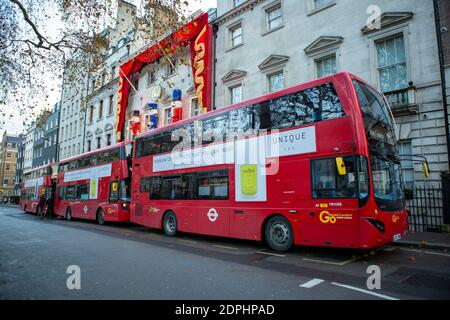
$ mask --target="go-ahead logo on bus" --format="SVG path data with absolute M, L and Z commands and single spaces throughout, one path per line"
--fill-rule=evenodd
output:
M 352 220 L 352 214 L 331 214 L 330 212 L 326 211 L 322 211 L 320 214 L 319 218 L 322 223 L 326 224 L 330 223 L 333 224 L 337 223 L 337 220 Z
M 215 222 L 218 219 L 219 215 L 217 211 L 215 210 L 217 209 L 211 208 L 208 213 L 207 215 L 209 219 L 211 222 Z
M 83 209 L 83 210 L 86 215 L 88 211 L 88 207 L 85 205 Z

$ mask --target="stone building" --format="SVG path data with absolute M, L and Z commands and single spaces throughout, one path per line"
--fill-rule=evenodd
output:
M 108 40 L 109 48 L 103 55 L 103 59 L 102 64 L 97 71 L 90 74 L 89 79 L 89 92 L 86 99 L 87 103 L 85 118 L 84 152 L 90 151 L 116 143 L 115 126 L 117 106 L 117 96 L 119 77 L 119 61 L 125 59 L 132 53 L 142 46 L 136 27 L 136 23 L 137 19 L 136 15 L 137 7 L 125 1 L 119 0 L 117 10 L 115 27 L 106 29 L 103 34 Z
M 413 154 L 427 157 L 430 164 L 431 176 L 425 180 L 421 165 L 407 159 L 403 164 L 403 176 L 408 188 L 423 184 L 439 184 L 440 172 L 448 169 L 447 145 L 445 133 L 445 125 L 433 0 L 401 0 L 397 1 L 379 0 L 363 0 L 359 1 L 341 0 L 218 0 L 217 17 L 214 23 L 216 29 L 215 104 L 218 108 L 259 96 L 287 87 L 341 71 L 346 71 L 356 74 L 384 92 L 390 102 L 397 124 L 397 134 L 401 154 L 407 156 Z
M 35 168 L 52 163 L 57 161 L 58 157 L 58 147 L 57 149 L 58 142 L 59 116 L 60 109 L 59 104 L 55 104 L 52 110 L 46 110 L 41 116 L 36 124 L 36 127 L 34 141 L 32 167 Z
M 22 178 L 24 170 L 24 159 L 25 147 L 24 140 L 25 142 L 24 135 L 20 133 L 19 138 L 19 142 L 17 148 L 17 154 L 16 169 L 14 181 L 14 195 L 16 196 L 20 196 L 20 183 L 22 182 Z
M 16 170 L 17 153 L 18 145 L 20 141 L 19 137 L 15 135 L 10 135 L 5 132 L 4 133 L 1 141 L 0 150 L 0 201 L 3 201 L 5 199 L 9 200 L 10 197 L 14 195 L 15 174 Z

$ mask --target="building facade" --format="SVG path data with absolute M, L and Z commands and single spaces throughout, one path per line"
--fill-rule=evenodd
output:
M 359 76 L 384 92 L 390 102 L 397 124 L 397 134 L 401 154 L 407 159 L 409 155 L 426 156 L 430 164 L 431 174 L 427 180 L 424 176 L 421 165 L 409 160 L 403 162 L 403 174 L 407 189 L 422 184 L 439 184 L 440 172 L 448 169 L 447 146 L 445 133 L 444 112 L 440 84 L 439 59 L 433 5 L 433 0 L 390 1 L 386 0 L 363 0 L 359 1 L 339 0 L 218 0 L 218 17 L 214 22 L 216 30 L 215 105 L 218 108 L 259 96 L 317 78 L 345 70 Z
M 142 45 L 137 36 L 136 21 L 137 21 L 136 14 L 137 8 L 133 5 L 127 2 L 119 0 L 116 18 L 116 23 L 114 28 L 107 29 L 102 33 L 108 40 L 109 46 L 108 50 L 104 53 L 102 64 L 97 71 L 90 74 L 89 93 L 86 99 L 87 104 L 85 119 L 86 118 L 84 144 L 84 152 L 98 149 L 116 143 L 115 126 L 117 107 L 117 95 L 119 79 L 119 61 L 125 59 Z
M 447 118 L 448 120 L 446 124 L 448 129 L 446 133 L 447 135 L 447 144 L 450 145 L 450 113 L 449 109 L 450 95 L 450 2 L 445 0 L 435 0 L 436 5 L 435 7 L 437 12 L 435 13 L 436 19 L 436 26 L 439 38 L 440 38 L 439 44 L 441 52 L 441 67 L 444 80 L 443 94 L 446 98 L 445 105 L 447 112 Z M 449 156 L 450 158 L 450 151 Z
M 18 145 L 20 141 L 19 137 L 15 135 L 8 135 L 7 132 L 4 132 L 1 143 L 0 148 L 0 183 L 1 181 L 0 190 L 0 201 L 9 201 L 10 197 L 14 195 L 15 175 L 16 169 L 17 153 Z
M 36 132 L 35 123 L 32 123 L 24 133 L 22 142 L 23 144 L 23 153 L 24 151 L 23 160 L 23 172 L 25 172 L 31 169 L 32 169 L 34 142 L 35 134 Z
M 86 110 L 85 98 L 87 95 L 89 76 L 88 68 L 89 62 L 88 58 L 81 54 L 67 63 L 64 71 L 60 109 L 60 116 L 58 138 L 58 145 L 59 149 L 58 154 L 60 160 L 82 153 L 85 130 L 85 108 Z
M 52 163 L 57 161 L 58 155 L 58 142 L 59 116 L 60 108 L 59 103 L 54 106 L 52 110 L 45 110 L 37 122 L 34 139 L 32 167 L 35 168 Z
M 25 148 L 25 144 L 24 135 L 20 133 L 19 138 L 19 142 L 17 146 L 17 154 L 16 169 L 14 181 L 14 195 L 16 196 L 20 196 L 20 185 L 22 181 L 23 172 L 24 164 Z

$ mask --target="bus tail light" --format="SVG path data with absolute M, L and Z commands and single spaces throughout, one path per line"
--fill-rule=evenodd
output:
M 383 234 L 385 233 L 385 227 L 384 223 L 378 220 L 368 218 L 367 221 L 368 221 Z

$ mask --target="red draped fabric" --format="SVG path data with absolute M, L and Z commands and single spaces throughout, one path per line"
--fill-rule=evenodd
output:
M 116 129 L 118 141 L 123 140 L 121 134 L 124 124 L 130 89 L 130 84 L 131 76 L 146 65 L 154 62 L 162 56 L 163 52 L 168 53 L 172 53 L 177 47 L 190 45 L 191 59 L 192 66 L 195 84 L 200 107 L 207 111 L 211 111 L 211 76 L 212 68 L 210 65 L 212 60 L 211 56 L 212 50 L 211 46 L 212 40 L 212 29 L 208 22 L 208 14 L 204 13 L 174 33 L 159 42 L 155 44 L 139 55 L 121 66 L 119 74 L 120 75 L 118 93 L 118 107 L 116 119 Z

